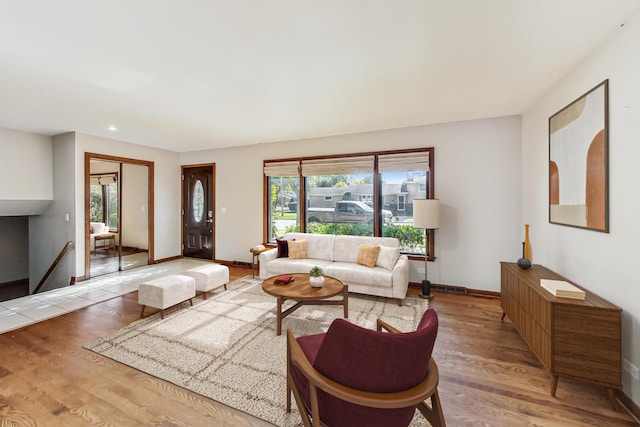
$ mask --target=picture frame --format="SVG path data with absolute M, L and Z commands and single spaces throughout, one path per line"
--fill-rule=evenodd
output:
M 608 78 L 585 93 L 549 118 L 549 223 L 557 224 L 609 233 L 608 152 Z

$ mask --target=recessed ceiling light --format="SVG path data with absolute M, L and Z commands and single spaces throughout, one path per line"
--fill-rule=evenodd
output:
M 113 131 L 117 131 L 117 127 L 114 125 L 110 125 L 108 128 L 108 130 Z

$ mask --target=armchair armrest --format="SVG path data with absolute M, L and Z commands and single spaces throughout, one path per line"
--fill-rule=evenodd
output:
M 380 332 L 384 329 L 389 332 L 392 333 L 400 333 L 401 331 L 379 318 L 378 318 L 376 323 L 377 327 L 377 331 Z

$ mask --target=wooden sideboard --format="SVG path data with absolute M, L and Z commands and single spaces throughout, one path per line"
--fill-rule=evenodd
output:
M 515 263 L 501 262 L 501 306 L 503 311 L 502 320 L 506 314 L 543 365 L 551 374 L 551 395 L 555 397 L 558 377 L 570 377 L 605 386 L 613 406 L 618 409 L 614 389 L 621 389 L 621 309 L 613 304 L 546 268 L 540 265 L 534 265 L 528 270 L 520 269 Z M 584 290 L 586 294 L 585 300 L 580 300 L 556 297 L 540 286 L 540 279 L 565 280 Z

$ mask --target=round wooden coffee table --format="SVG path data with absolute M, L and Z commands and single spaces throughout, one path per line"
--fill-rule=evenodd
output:
M 290 314 L 302 306 L 307 305 L 342 305 L 344 309 L 344 317 L 348 319 L 348 286 L 344 284 L 339 280 L 329 276 L 324 276 L 325 280 L 323 286 L 319 288 L 312 287 L 309 282 L 309 274 L 290 274 L 295 279 L 291 282 L 283 285 L 274 283 L 277 276 L 270 277 L 263 282 L 262 287 L 265 293 L 277 297 L 277 325 L 276 329 L 277 335 L 281 335 L 281 328 L 282 320 Z M 282 306 L 285 300 L 295 300 L 296 304 L 282 312 Z M 340 294 L 344 295 L 341 300 L 326 300 Z

